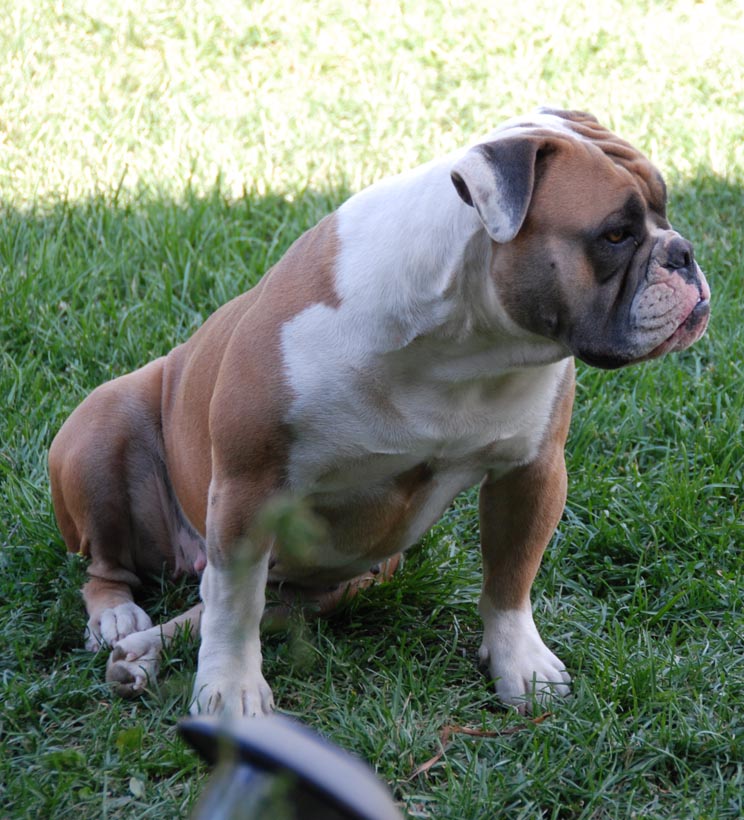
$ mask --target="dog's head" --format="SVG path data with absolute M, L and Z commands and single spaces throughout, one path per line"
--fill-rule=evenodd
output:
M 544 110 L 533 119 L 507 123 L 486 142 L 472 148 L 455 163 L 451 177 L 461 199 L 476 210 L 493 243 L 492 274 L 503 305 L 512 320 L 525 329 L 557 341 L 583 361 L 599 367 L 614 368 L 684 349 L 702 336 L 708 323 L 710 290 L 689 242 L 672 229 L 666 217 L 666 187 L 660 174 L 644 156 L 601 126 L 593 116 L 577 112 Z

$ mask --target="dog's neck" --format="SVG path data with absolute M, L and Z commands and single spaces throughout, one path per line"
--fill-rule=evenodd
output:
M 355 314 L 364 326 L 369 350 L 405 358 L 408 350 L 415 362 L 431 357 L 441 360 L 487 356 L 491 372 L 554 362 L 566 357 L 567 351 L 556 343 L 537 337 L 516 325 L 506 313 L 491 274 L 493 246 L 475 210 L 461 201 L 450 179 L 450 170 L 459 152 L 369 187 L 347 201 L 338 211 L 340 251 L 336 265 L 335 284 L 344 310 Z

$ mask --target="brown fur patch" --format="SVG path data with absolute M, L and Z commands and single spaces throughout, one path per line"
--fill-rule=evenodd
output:
M 593 115 L 578 111 L 566 111 L 559 114 L 570 126 L 575 133 L 599 147 L 607 157 L 630 172 L 635 178 L 651 208 L 663 217 L 666 209 L 666 186 L 658 170 L 636 148 L 601 125 Z
M 426 502 L 435 473 L 427 463 L 421 463 L 395 477 L 384 492 L 353 498 L 346 504 L 340 504 L 334 499 L 332 505 L 314 504 L 314 511 L 328 524 L 335 549 L 349 552 L 350 557 L 357 559 L 363 556 L 371 563 L 390 557 L 391 548 L 399 547 L 412 519 Z
M 160 383 L 164 359 L 158 359 L 140 370 L 104 384 L 91 393 L 66 421 L 53 441 L 49 455 L 49 469 L 55 513 L 69 551 L 92 556 L 91 574 L 137 584 L 135 572 L 135 546 L 137 541 L 130 512 L 127 508 L 130 498 L 129 482 L 136 481 L 160 453 L 159 434 Z
M 335 289 L 335 260 L 339 249 L 334 213 L 299 238 L 256 287 L 219 309 L 189 341 L 169 354 L 164 377 L 163 402 L 163 429 L 168 470 L 175 491 L 190 522 L 205 535 L 208 488 L 214 469 L 225 474 L 271 476 L 274 485 L 280 485 L 289 444 L 287 431 L 282 427 L 282 411 L 290 399 L 282 367 L 280 342 L 281 326 L 310 305 L 320 302 L 335 307 L 340 303 Z

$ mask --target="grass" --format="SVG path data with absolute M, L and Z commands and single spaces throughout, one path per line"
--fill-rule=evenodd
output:
M 81 0 L 48 4 L 3 0 L 0 48 L 0 394 L 5 398 L 0 427 L 0 818 L 186 817 L 208 774 L 176 736 L 175 723 L 186 712 L 196 644 L 185 636 L 168 651 L 159 684 L 138 702 L 118 701 L 102 684 L 105 658 L 83 652 L 82 561 L 67 558 L 51 512 L 44 455 L 62 420 L 97 383 L 139 366 L 187 337 L 215 307 L 255 282 L 297 235 L 363 185 L 457 146 L 505 118 L 546 102 L 589 110 L 646 151 L 668 178 L 672 221 L 692 239 L 714 290 L 713 318 L 707 338 L 685 354 L 613 374 L 582 369 L 569 447 L 570 501 L 535 588 L 537 622 L 575 677 L 574 696 L 537 725 L 499 709 L 477 668 L 479 560 L 475 496 L 465 493 L 411 555 L 402 573 L 326 622 L 300 625 L 265 641 L 265 669 L 280 706 L 370 762 L 411 818 L 735 818 L 744 815 L 743 477 L 741 292 L 744 285 L 744 21 L 739 3 L 602 0 L 571 3 L 482 4 L 471 2 L 177 2 L 140 5 L 114 0 L 103 10 Z M 146 605 L 163 617 L 195 599 L 194 586 L 162 583 L 147 591 Z M 447 723 L 502 732 L 491 739 L 454 735 L 439 763 L 412 779 L 413 770 L 440 750 L 439 735 Z

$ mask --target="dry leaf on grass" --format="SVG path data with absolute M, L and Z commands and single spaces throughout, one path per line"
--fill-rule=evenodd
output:
M 514 734 L 527 728 L 527 724 L 505 728 L 500 730 L 487 730 L 457 725 L 447 724 L 443 728 L 440 734 L 440 751 L 427 761 L 417 766 L 409 777 L 409 781 L 420 775 L 429 771 L 443 756 L 451 740 L 452 735 L 459 734 L 480 738 L 492 738 Z M 529 724 L 537 725 L 552 715 L 549 711 L 528 721 Z

